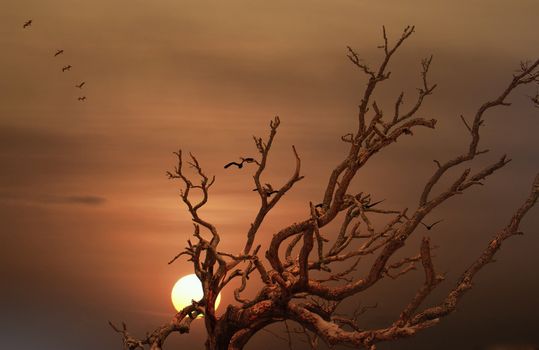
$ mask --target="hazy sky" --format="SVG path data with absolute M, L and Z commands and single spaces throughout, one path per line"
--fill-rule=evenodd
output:
M 385 25 L 393 39 L 410 23 L 417 29 L 392 63 L 392 79 L 376 94 L 377 101 L 389 111 L 400 91 L 405 89 L 411 102 L 419 82 L 420 59 L 433 53 L 432 80 L 440 85 L 420 114 L 438 119 L 437 130 L 423 130 L 389 148 L 359 174 L 353 188 L 385 199 L 387 207 L 400 208 L 416 205 L 420 187 L 433 171 L 432 159 L 444 160 L 463 149 L 468 137 L 458 115 L 471 116 L 477 106 L 503 89 L 521 60 L 537 58 L 539 43 L 536 29 L 539 10 L 538 0 L 410 1 L 312 1 L 51 0 L 0 0 L 0 347 L 14 349 L 121 349 L 120 341 L 107 324 L 107 320 L 124 321 L 139 335 L 170 319 L 174 312 L 168 295 L 176 279 L 191 271 L 187 261 L 167 266 L 166 262 L 184 246 L 192 225 L 177 195 L 179 185 L 166 179 L 164 172 L 174 166 L 173 152 L 179 148 L 196 153 L 207 172 L 218 177 L 205 216 L 221 229 L 224 249 L 238 250 L 258 203 L 250 185 L 250 171 L 224 171 L 223 164 L 241 155 L 256 154 L 251 135 L 266 136 L 270 118 L 278 114 L 282 120 L 267 178 L 279 184 L 294 169 L 290 148 L 294 143 L 302 158 L 306 177 L 269 217 L 261 232 L 267 238 L 279 228 L 305 217 L 308 201 L 320 201 L 323 183 L 346 149 L 339 137 L 355 127 L 357 103 L 366 80 L 346 59 L 346 45 L 353 46 L 366 61 L 374 64 L 380 56 L 381 26 Z M 539 110 L 526 101 L 532 89 L 515 91 L 510 108 L 498 109 L 488 116 L 481 143 L 493 151 L 479 159 L 481 165 L 506 153 L 514 160 L 481 186 L 439 208 L 431 217 L 445 220 L 431 236 L 438 249 L 434 264 L 448 276 L 434 296 L 442 296 L 526 196 L 539 164 Z M 495 344 L 539 346 L 539 282 L 537 278 L 539 235 L 539 212 L 536 207 L 521 225 L 526 235 L 509 241 L 495 263 L 482 270 L 473 289 L 464 299 L 458 311 L 433 328 L 405 342 L 386 345 L 382 349 L 494 349 Z M 379 302 L 379 308 L 364 316 L 364 325 L 383 325 L 394 318 L 423 279 L 420 271 L 399 281 L 388 281 L 350 304 Z M 184 341 L 184 348 L 203 349 L 201 324 L 197 324 L 190 335 L 173 337 L 171 344 Z M 285 347 L 285 343 L 262 331 L 246 349 L 263 349 L 269 343 Z M 418 249 L 419 235 L 410 242 L 410 252 Z M 232 296 L 225 291 L 222 303 L 232 302 Z M 23 30 L 22 23 L 32 18 L 32 27 Z M 61 68 L 69 64 L 73 69 L 63 73 Z M 82 91 L 73 85 L 86 81 Z M 54 57 L 55 50 L 64 49 L 64 54 Z

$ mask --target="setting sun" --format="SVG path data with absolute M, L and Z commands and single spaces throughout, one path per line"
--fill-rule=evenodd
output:
M 199 301 L 203 296 L 203 291 L 201 282 L 195 274 L 189 274 L 179 279 L 175 284 L 172 290 L 171 295 L 171 299 L 175 309 L 178 311 L 180 311 L 185 307 L 191 304 L 192 300 Z M 221 297 L 221 293 L 217 297 L 215 305 L 215 309 L 217 309 L 220 303 Z

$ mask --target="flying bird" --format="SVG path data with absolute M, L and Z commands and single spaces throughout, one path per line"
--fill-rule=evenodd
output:
M 31 19 L 29 20 L 28 21 L 24 23 L 23 28 L 26 28 L 32 25 L 32 21 Z
M 267 197 L 269 197 L 276 193 L 280 192 L 276 190 L 270 190 L 265 188 L 264 191 L 266 193 Z M 256 188 L 254 189 L 253 190 L 253 191 L 257 191 L 258 189 Z
M 234 161 L 227 164 L 223 167 L 226 169 L 233 165 L 237 166 L 239 170 L 241 168 L 242 168 L 244 163 L 252 163 L 257 161 L 253 158 L 246 158 L 240 157 L 241 161 L 240 163 Z
M 61 50 L 57 50 L 55 54 L 54 55 L 55 58 L 57 56 L 64 53 L 64 51 L 62 48 Z
M 263 190 L 266 194 L 268 198 L 269 197 L 274 194 L 279 192 L 278 190 L 274 190 L 271 184 L 267 183 L 263 188 Z M 254 191 L 258 191 L 258 189 L 256 188 L 252 190 Z
M 238 168 L 242 168 L 243 166 L 243 162 L 244 164 L 243 160 L 241 163 L 236 162 L 232 161 L 234 162 L 227 163 L 224 167 L 226 169 L 233 165 L 237 166 Z
M 83 97 L 78 97 L 78 100 L 82 102 L 84 102 L 86 100 L 86 96 L 81 96 Z
M 437 221 L 432 224 L 428 225 L 422 222 L 419 222 L 428 230 L 430 230 L 436 225 L 442 221 L 444 220 L 442 219 Z
M 380 203 L 381 203 L 386 200 L 385 199 L 372 203 L 370 203 L 370 202 L 363 205 L 364 210 L 365 209 L 368 209 L 373 207 Z
M 66 65 L 68 66 L 64 66 L 62 69 L 62 72 L 68 71 L 73 67 L 70 65 Z
M 85 81 L 84 81 L 79 84 L 74 86 L 80 89 L 85 85 Z

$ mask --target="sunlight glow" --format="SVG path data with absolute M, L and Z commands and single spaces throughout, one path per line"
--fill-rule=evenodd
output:
M 172 290 L 171 295 L 172 302 L 174 307 L 177 311 L 181 311 L 185 307 L 192 304 L 192 300 L 199 301 L 203 296 L 203 291 L 201 282 L 195 274 L 189 274 L 179 279 L 175 284 Z M 220 303 L 221 298 L 221 294 L 219 294 L 216 299 L 215 305 L 215 309 L 217 309 Z

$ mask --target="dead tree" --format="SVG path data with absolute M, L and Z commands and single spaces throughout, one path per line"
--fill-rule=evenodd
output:
M 210 189 L 215 180 L 204 172 L 195 156 L 184 157 L 182 150 L 176 153 L 178 164 L 167 176 L 182 183 L 181 196 L 194 222 L 193 239 L 170 263 L 183 256 L 187 257 L 203 286 L 204 297 L 176 314 L 171 321 L 139 339 L 130 334 L 125 327 L 112 326 L 122 336 L 125 349 L 161 349 L 164 341 L 172 332 L 187 333 L 196 316 L 202 314 L 207 334 L 205 349 L 242 349 L 253 335 L 273 323 L 289 320 L 301 326 L 295 333 L 304 333 L 313 347 L 320 341 L 331 345 L 341 344 L 374 350 L 377 343 L 401 339 L 438 324 L 442 318 L 452 313 L 463 296 L 472 287 L 475 275 L 491 261 L 506 239 L 521 233 L 519 229 L 520 222 L 537 201 L 539 194 L 539 174 L 534 178 L 529 195 L 515 211 L 505 227 L 498 231 L 445 297 L 432 307 L 422 307 L 423 301 L 444 278 L 434 267 L 428 236 L 423 238 L 417 254 L 403 259 L 394 258 L 421 224 L 436 207 L 476 185 L 482 185 L 486 179 L 510 161 L 505 155 L 486 167 L 472 169 L 475 158 L 489 151 L 479 147 L 480 133 L 484 120 L 493 108 L 510 105 L 508 98 L 518 87 L 539 83 L 539 59 L 532 62 L 523 62 L 500 93 L 480 106 L 471 121 L 461 117 L 470 138 L 466 151 L 446 161 L 435 160 L 436 168 L 419 195 L 417 208 L 393 210 L 375 207 L 367 193 L 350 193 L 350 184 L 360 169 L 376 154 L 399 141 L 402 136 L 413 134 L 414 129 L 422 127 L 434 129 L 437 121 L 416 116 L 424 100 L 434 92 L 437 84 L 431 84 L 428 78 L 432 57 L 421 60 L 421 85 L 414 103 L 405 111 L 402 92 L 387 115 L 373 98 L 377 86 L 390 78 L 389 63 L 394 54 L 414 32 L 414 27 L 406 27 L 397 42 L 390 44 L 384 27 L 382 44 L 383 58 L 377 68 L 372 68 L 363 62 L 352 48 L 348 47 L 348 58 L 368 79 L 357 113 L 357 130 L 343 136 L 341 140 L 349 145 L 347 152 L 332 171 L 319 204 L 308 203 L 310 215 L 299 222 L 291 224 L 274 233 L 263 256 L 257 241 L 257 234 L 266 216 L 302 177 L 300 157 L 294 147 L 295 170 L 283 186 L 270 185 L 273 191 L 271 198 L 262 178 L 280 122 L 278 116 L 271 121 L 268 139 L 253 138 L 259 155 L 255 162 L 254 183 L 260 199 L 260 206 L 246 234 L 243 248 L 235 252 L 223 252 L 219 248 L 221 238 L 217 226 L 198 212 L 208 201 Z M 413 298 L 403 308 L 398 318 L 384 328 L 365 329 L 358 326 L 355 315 L 347 316 L 335 313 L 339 302 L 359 295 L 387 276 L 396 278 L 414 270 L 416 265 L 423 267 L 425 279 Z M 222 315 L 216 316 L 215 304 L 218 294 L 235 278 L 241 282 L 234 294 L 237 304 L 228 305 Z M 251 280 L 260 278 L 261 287 L 251 300 L 242 295 L 250 276 Z M 352 273 L 366 255 L 375 256 L 364 276 L 356 279 Z M 387 216 L 387 224 L 381 229 L 375 229 L 371 219 L 373 214 Z M 321 231 L 329 224 L 342 218 L 336 234 Z M 185 174 L 186 162 L 198 174 L 196 182 Z M 331 272 L 335 263 L 348 263 L 349 268 L 339 272 Z M 453 178 L 448 171 L 458 169 L 459 175 Z M 193 190 L 202 194 L 193 199 Z

